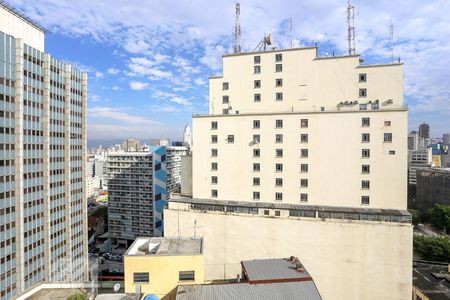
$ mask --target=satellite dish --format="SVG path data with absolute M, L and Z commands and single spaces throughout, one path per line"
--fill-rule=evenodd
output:
M 120 288 L 121 287 L 119 283 L 116 283 L 114 286 L 114 290 L 117 294 L 119 292 Z
M 264 43 L 267 45 L 272 45 L 272 38 L 271 34 L 268 34 L 268 35 L 264 37 Z

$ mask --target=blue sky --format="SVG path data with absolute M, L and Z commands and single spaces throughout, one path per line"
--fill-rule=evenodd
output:
M 187 1 L 119 0 L 9 0 L 8 2 L 50 30 L 46 37 L 46 51 L 59 59 L 67 61 L 89 73 L 88 124 L 89 145 L 112 143 L 130 136 L 144 141 L 162 136 L 180 140 L 184 125 L 191 122 L 192 113 L 206 113 L 208 106 L 208 75 L 221 73 L 221 54 L 232 52 L 232 35 L 234 12 L 234 1 L 191 0 Z M 356 8 L 356 49 L 367 62 L 381 63 L 389 61 L 389 19 L 394 23 L 394 54 L 405 63 L 404 94 L 410 109 L 409 130 L 415 129 L 423 120 L 430 123 L 433 137 L 450 131 L 450 80 L 448 74 L 450 63 L 450 0 L 425 1 L 421 0 L 353 1 Z M 269 1 L 241 0 L 241 19 L 244 50 L 252 50 L 264 33 L 272 33 L 277 47 L 284 48 L 289 45 L 288 19 L 293 18 L 293 46 L 308 46 L 317 42 L 322 55 L 329 53 L 344 54 L 346 49 L 346 1 L 329 0 L 281 1 Z

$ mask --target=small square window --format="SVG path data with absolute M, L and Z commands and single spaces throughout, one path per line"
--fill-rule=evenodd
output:
M 261 61 L 261 60 L 260 56 L 254 56 L 253 59 L 254 57 L 254 62 L 255 64 L 259 64 Z
M 372 103 L 371 106 L 372 110 L 379 110 L 379 103 Z
M 364 180 L 363 179 L 361 188 L 364 189 L 369 189 L 370 187 L 370 181 Z
M 256 186 L 260 186 L 260 178 L 258 177 L 254 177 L 253 180 L 253 185 Z
M 229 83 L 227 82 L 223 82 L 222 86 L 223 84 L 223 90 L 228 90 L 229 88 Z
M 260 74 L 261 72 L 261 66 L 257 65 L 259 66 L 254 66 L 254 74 Z
M 384 142 L 392 142 L 392 133 L 384 133 Z
M 390 150 L 389 153 L 391 155 L 395 155 L 395 150 Z
M 253 200 L 260 200 L 260 192 L 254 191 L 253 194 Z
M 362 173 L 365 174 L 369 174 L 370 172 L 370 165 L 362 165 Z
M 282 72 L 282 64 L 276 64 L 276 72 Z
M 224 115 L 228 115 L 229 113 L 229 109 L 223 109 L 223 113 Z
M 276 164 L 275 167 L 275 171 L 278 172 L 282 172 L 283 170 L 283 164 Z
M 370 134 L 368 133 L 362 133 L 362 142 L 363 142 L 365 143 L 370 142 Z
M 260 135 L 256 134 L 254 135 L 253 136 L 253 142 L 255 143 L 259 143 L 260 141 Z
M 362 118 L 362 127 L 369 127 L 370 125 L 370 118 Z
M 218 194 L 218 191 L 216 190 L 211 190 L 211 197 L 213 198 L 217 198 Z
M 260 157 L 260 149 L 253 149 L 253 157 Z
M 367 110 L 367 104 L 359 104 L 359 110 Z
M 276 178 L 275 181 L 275 186 L 278 187 L 282 187 L 283 185 L 283 179 L 281 178 Z
M 303 158 L 307 158 L 309 153 L 308 149 L 301 149 L 301 157 Z
M 149 283 L 149 273 L 147 272 L 135 272 L 137 273 L 133 273 L 133 282 L 136 283 Z
M 301 172 L 303 173 L 307 173 L 308 171 L 308 164 L 301 164 L 300 169 Z
M 279 92 L 277 93 L 276 94 L 276 101 L 282 101 L 283 99 L 283 93 Z
M 260 127 L 260 120 L 253 120 L 253 129 L 259 129 Z
M 362 157 L 365 158 L 369 158 L 370 156 L 370 149 L 362 149 Z
M 270 216 L 270 211 L 268 210 L 264 210 L 264 215 L 268 216 L 269 214 Z
M 366 73 L 360 73 L 359 76 L 359 82 L 365 82 L 367 81 L 367 77 Z
M 218 153 L 218 150 L 216 149 L 211 149 L 211 157 L 217 157 Z
M 281 212 L 278 210 L 275 211 L 275 216 L 277 217 L 281 216 Z
M 303 188 L 307 188 L 308 186 L 308 179 L 301 179 L 300 184 L 301 187 Z
M 367 97 L 367 89 L 363 88 L 359 89 L 359 97 L 363 98 L 366 97 Z
M 279 157 L 283 157 L 283 149 L 276 149 L 276 157 L 281 158 Z
M 300 138 L 301 143 L 308 143 L 308 134 L 301 134 Z
M 308 128 L 308 119 L 301 119 L 301 128 Z
M 217 121 L 212 121 L 211 124 L 211 129 L 216 130 L 214 129 L 218 129 L 218 125 Z
M 213 184 L 217 184 L 218 182 L 218 177 L 216 176 L 211 176 L 211 183 Z
M 259 80 L 254 80 L 254 88 L 260 88 L 261 86 L 261 81 Z
M 276 120 L 276 126 L 274 127 L 279 128 L 283 128 L 283 120 Z
M 370 200 L 369 196 L 361 196 L 361 204 L 364 205 L 368 205 L 370 204 Z
M 179 274 L 179 281 L 195 281 L 195 271 L 180 271 Z
M 307 202 L 308 200 L 308 194 L 302 193 L 300 195 L 300 201 L 303 202 Z
M 228 143 L 234 143 L 234 135 L 228 135 L 227 140 Z
M 281 79 L 276 79 L 276 87 L 282 87 L 283 85 L 283 80 Z
M 282 54 L 276 54 L 275 57 L 275 61 L 277 62 L 281 62 L 282 60 Z
M 282 143 L 283 141 L 283 135 L 281 134 L 276 134 L 276 137 L 275 142 L 278 143 Z
M 253 171 L 255 172 L 259 172 L 260 170 L 260 164 L 258 163 L 253 163 Z
M 275 193 L 275 200 L 278 201 L 282 201 L 283 197 L 283 194 L 281 193 Z
M 228 104 L 229 102 L 229 96 L 225 95 L 224 94 L 222 103 L 224 104 Z
M 216 162 L 212 162 L 211 165 L 211 170 L 215 171 L 218 170 L 218 164 Z
M 261 94 L 254 94 L 254 102 L 261 102 Z
M 217 135 L 212 135 L 211 138 L 211 143 L 217 143 L 218 140 Z
M 321 111 L 325 111 L 325 107 L 321 107 L 321 109 L 320 107 Z
M 384 121 L 384 126 L 387 127 L 391 126 L 391 121 Z

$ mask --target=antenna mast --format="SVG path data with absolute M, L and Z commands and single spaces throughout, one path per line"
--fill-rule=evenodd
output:
M 290 48 L 293 48 L 293 44 L 292 31 L 292 18 L 290 18 L 289 21 L 289 32 L 290 44 Z
M 234 53 L 241 53 L 241 35 L 240 16 L 240 4 L 238 1 L 235 6 L 236 10 L 235 13 L 235 17 L 234 36 Z
M 354 16 L 354 7 L 348 0 L 347 15 L 348 35 L 348 54 L 351 55 L 355 55 L 355 35 Z
M 389 27 L 390 31 L 390 45 L 391 59 L 392 64 L 394 61 L 394 54 L 393 47 L 394 31 L 394 27 L 392 21 L 392 19 L 390 19 L 390 23 Z

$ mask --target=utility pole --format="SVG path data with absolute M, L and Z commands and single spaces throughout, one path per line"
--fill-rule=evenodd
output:
M 240 4 L 238 1 L 235 6 L 235 17 L 234 36 L 234 53 L 241 53 L 241 41 L 242 43 L 241 36 L 240 15 Z
M 351 55 L 355 55 L 355 32 L 354 17 L 355 19 L 354 12 L 354 6 L 348 1 L 347 11 L 347 15 L 348 35 L 348 54 Z

